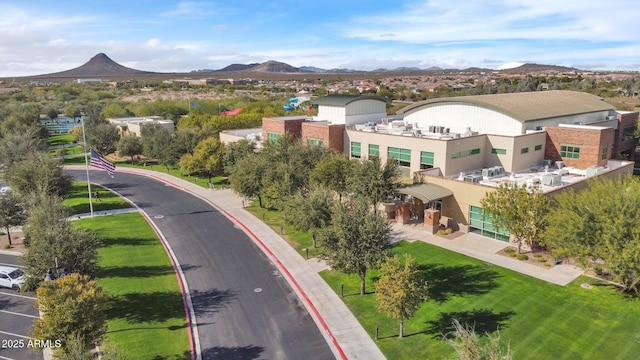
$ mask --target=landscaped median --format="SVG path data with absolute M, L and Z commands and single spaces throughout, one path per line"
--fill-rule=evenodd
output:
M 181 292 L 173 266 L 164 248 L 153 230 L 142 216 L 137 213 L 122 214 L 83 219 L 75 222 L 76 226 L 93 230 L 102 242 L 99 252 L 99 271 L 97 275 L 97 281 L 109 296 L 108 329 L 105 343 L 115 347 L 130 359 L 191 359 L 187 320 Z

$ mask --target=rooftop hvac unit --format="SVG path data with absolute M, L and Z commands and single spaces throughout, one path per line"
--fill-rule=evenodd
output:
M 600 174 L 605 171 L 604 167 L 600 166 L 592 166 L 586 169 L 586 176 L 588 177 L 592 177 Z
M 561 169 L 559 169 L 559 170 L 554 173 L 556 173 L 562 176 L 568 175 L 569 174 L 569 170 L 565 168 Z
M 564 166 L 564 162 L 562 161 L 557 161 L 556 160 L 555 165 L 557 169 L 562 169 Z
M 494 177 L 494 169 L 492 168 L 486 168 L 482 169 L 482 177 L 485 178 L 489 178 Z
M 543 185 L 552 186 L 557 186 L 562 184 L 562 178 L 560 174 L 550 173 L 552 174 L 545 174 L 543 175 L 541 180 Z
M 432 125 L 429 125 L 428 130 L 431 133 L 435 133 L 436 131 L 435 129 L 436 127 Z
M 448 133 L 447 134 L 450 132 L 450 128 L 444 128 L 444 133 Z
M 500 176 L 505 174 L 504 170 L 502 166 L 495 166 L 493 167 L 494 171 L 494 176 Z
M 465 172 L 460 172 L 458 179 L 459 180 L 464 180 L 465 176 Z
M 461 136 L 461 134 L 459 133 L 455 133 L 451 135 L 454 137 L 452 138 L 460 138 Z
M 552 160 L 548 159 L 544 159 L 543 161 L 543 165 L 546 166 L 551 166 L 552 164 Z
M 440 134 L 444 133 L 445 127 L 443 126 L 436 126 L 435 128 L 435 132 Z
M 384 125 L 388 125 L 389 124 L 389 120 L 388 118 L 384 118 L 383 117 L 382 122 Z
M 536 186 L 541 185 L 541 179 L 538 177 L 533 177 L 535 178 L 527 179 L 526 183 L 530 186 Z
M 475 174 L 472 174 L 464 176 L 464 181 L 467 182 L 478 183 L 483 179 L 482 175 Z

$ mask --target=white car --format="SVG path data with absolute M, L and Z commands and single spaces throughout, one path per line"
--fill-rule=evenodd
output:
M 17 291 L 21 290 L 22 286 L 25 281 L 25 275 L 24 271 L 18 268 L 5 266 L 0 266 L 0 287 L 10 288 Z

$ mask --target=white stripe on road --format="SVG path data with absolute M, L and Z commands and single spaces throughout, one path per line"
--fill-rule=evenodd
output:
M 3 334 L 8 335 L 25 339 L 33 339 L 27 336 L 22 335 L 8 332 L 0 331 L 0 334 Z
M 40 317 L 36 316 L 25 314 L 14 312 L 4 310 L 0 310 L 0 313 L 5 313 L 13 315 L 28 317 L 33 318 L 38 318 Z
M 9 296 L 17 297 L 27 299 L 33 300 L 37 300 L 37 297 L 34 297 L 22 295 L 12 293 L 4 292 L 0 292 L 0 296 L 4 295 Z
M 0 356 L 0 359 L 5 360 L 17 360 L 15 359 L 2 356 Z

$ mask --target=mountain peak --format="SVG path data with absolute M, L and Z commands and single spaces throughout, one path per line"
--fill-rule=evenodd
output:
M 79 67 L 65 71 L 51 74 L 41 75 L 48 77 L 76 77 L 80 78 L 87 77 L 99 77 L 122 76 L 142 75 L 147 74 L 151 74 L 153 73 L 129 68 L 121 65 L 114 61 L 105 54 L 103 53 L 98 53 L 87 62 Z

